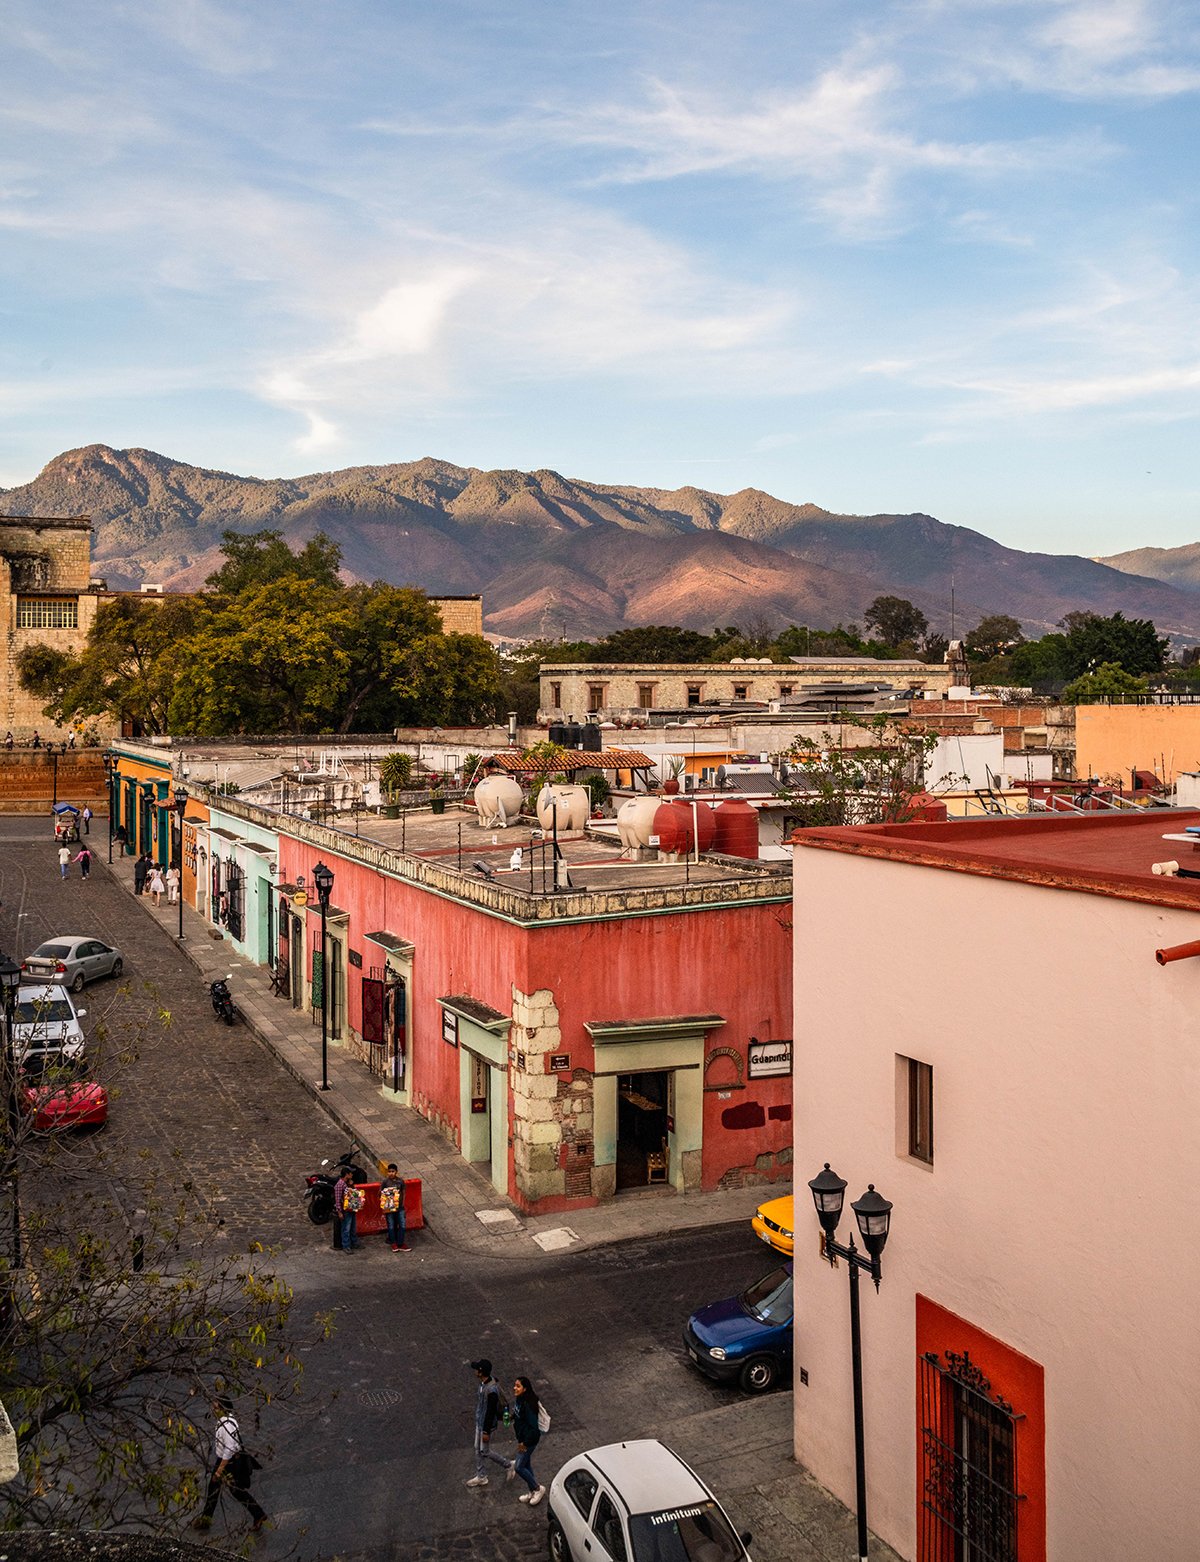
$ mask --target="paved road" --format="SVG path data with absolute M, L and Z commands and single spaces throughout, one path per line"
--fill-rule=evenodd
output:
M 170 1023 L 130 1068 L 104 1138 L 105 1157 L 121 1165 L 181 1166 L 226 1214 L 231 1237 L 254 1237 L 281 1250 L 280 1268 L 297 1290 L 297 1317 L 332 1309 L 337 1333 L 307 1359 L 305 1405 L 247 1432 L 266 1457 L 259 1490 L 278 1527 L 256 1547 L 259 1556 L 405 1562 L 505 1562 L 545 1554 L 545 1509 L 529 1511 L 503 1482 L 469 1492 L 474 1383 L 468 1360 L 488 1354 L 509 1381 L 518 1371 L 531 1374 L 554 1414 L 554 1426 L 534 1466 L 545 1482 L 573 1452 L 625 1436 L 676 1435 L 716 1414 L 742 1415 L 742 1396 L 701 1379 L 683 1357 L 679 1330 L 693 1306 L 743 1287 L 769 1267 L 770 1257 L 742 1226 L 722 1226 L 574 1254 L 487 1261 L 441 1244 L 433 1233 L 415 1233 L 412 1255 L 394 1255 L 376 1238 L 355 1255 L 336 1255 L 301 1213 L 302 1173 L 338 1140 L 316 1103 L 241 1025 L 228 1030 L 212 1017 L 205 990 L 175 945 L 98 863 L 89 882 L 60 882 L 49 832 L 40 821 L 0 819 L 0 947 L 19 956 L 53 933 L 91 933 L 123 948 L 127 979 L 87 989 L 85 1029 L 139 1027 L 152 1034 L 159 1008 L 170 1010 Z M 243 1513 L 219 1514 L 212 1543 L 236 1542 L 244 1532 Z
M 93 935 L 122 949 L 126 963 L 122 980 L 91 983 L 76 1002 L 87 1011 L 83 1026 L 93 1049 L 104 1055 L 103 1079 L 117 1089 L 102 1146 L 104 1160 L 189 1179 L 197 1198 L 226 1219 L 232 1240 L 267 1236 L 288 1248 L 318 1245 L 323 1236 L 297 1217 L 305 1173 L 326 1154 L 342 1148 L 341 1137 L 306 1092 L 242 1026 L 226 1027 L 214 1017 L 204 984 L 177 947 L 141 910 L 105 867 L 106 829 L 94 836 L 98 861 L 85 884 L 73 863 L 69 880 L 61 882 L 49 825 L 36 818 L 0 818 L 0 949 L 18 959 L 55 934 Z M 133 1039 L 139 1055 L 131 1065 L 121 1065 L 116 1055 Z

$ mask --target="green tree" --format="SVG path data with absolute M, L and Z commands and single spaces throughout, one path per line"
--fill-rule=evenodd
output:
M 378 583 L 353 586 L 344 593 L 343 603 L 350 611 L 350 628 L 344 646 L 349 658 L 339 731 L 384 731 L 402 723 L 406 698 L 412 686 L 411 650 L 414 645 L 441 636 L 440 613 L 421 591 Z M 487 655 L 496 661 L 489 648 Z
M 222 551 L 225 563 L 207 578 L 206 585 L 211 592 L 226 598 L 236 598 L 244 591 L 290 577 L 308 581 L 318 586 L 337 587 L 340 583 L 341 548 L 320 531 L 297 552 L 293 552 L 279 530 L 265 529 L 247 536 L 228 529 L 222 533 Z
M 1145 694 L 1149 685 L 1148 678 L 1133 676 L 1116 662 L 1105 662 L 1093 671 L 1083 674 L 1066 685 L 1061 696 L 1064 703 L 1078 705 L 1120 700 Z
M 62 653 L 45 646 L 28 646 L 17 658 L 17 671 L 23 687 L 46 702 L 43 712 L 61 724 L 82 716 L 110 713 L 136 730 L 153 736 L 168 732 L 168 713 L 183 644 L 204 617 L 205 609 L 194 597 L 123 597 L 101 604 L 82 653 Z
M 1068 614 L 1059 625 L 1065 632 L 1065 677 L 1075 678 L 1107 662 L 1115 663 L 1130 674 L 1158 673 L 1164 668 L 1170 639 L 1158 635 L 1155 625 L 1150 620 L 1128 619 L 1119 611 L 1106 618 L 1086 611 Z
M 928 628 L 928 619 L 915 605 L 906 599 L 888 595 L 882 595 L 874 599 L 864 614 L 864 622 L 867 627 L 875 629 L 885 645 L 893 650 L 904 644 L 918 641 Z
M 331 730 L 339 716 L 351 659 L 346 647 L 354 632 L 353 612 L 344 592 L 332 587 L 318 587 L 298 577 L 285 576 L 265 585 L 248 588 L 229 604 L 212 612 L 203 628 L 183 643 L 169 715 L 173 731 L 209 735 Z
M 1023 643 L 1025 638 L 1018 620 L 1006 614 L 992 614 L 984 617 L 966 637 L 964 644 L 968 657 L 975 662 L 991 661 L 1010 652 Z
M 501 709 L 501 683 L 498 659 L 488 643 L 475 635 L 430 634 L 409 642 L 398 662 L 394 691 L 397 699 L 397 724 L 472 724 L 496 718 Z

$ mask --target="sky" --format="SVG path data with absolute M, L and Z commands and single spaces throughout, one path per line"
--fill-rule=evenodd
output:
M 636 0 L 425 0 L 55 0 L 5 0 L 0 79 L 0 486 L 26 482 L 60 451 L 101 441 L 246 475 L 278 476 L 432 456 L 467 466 L 554 470 L 585 480 L 734 491 L 749 487 L 845 513 L 925 512 L 1023 548 L 1091 554 L 1200 540 L 1200 189 L 1200 8 L 1191 0 Z

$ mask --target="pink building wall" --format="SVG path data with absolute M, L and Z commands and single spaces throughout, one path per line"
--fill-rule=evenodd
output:
M 559 1010 L 563 1046 L 575 1068 L 593 1069 L 596 1051 L 584 1023 L 719 1012 L 728 1023 L 710 1033 L 709 1048 L 734 1047 L 744 1059 L 749 1038 L 776 1039 L 790 1035 L 792 1014 L 788 907 L 769 904 L 600 920 L 530 929 L 385 874 L 368 865 L 323 854 L 335 874 L 332 903 L 349 913 L 347 945 L 363 957 L 363 969 L 346 971 L 347 1018 L 352 1030 L 361 1030 L 361 977 L 383 957 L 363 938 L 367 932 L 387 930 L 416 945 L 408 1017 L 409 1085 L 412 1103 L 457 1138 L 460 1132 L 459 1052 L 442 1041 L 439 997 L 466 993 L 505 1015 L 512 1011 L 515 988 L 527 994 L 549 989 Z M 791 1079 L 743 1080 L 744 1088 L 707 1092 L 704 1098 L 702 1186 L 708 1190 L 756 1168 L 769 1177 L 790 1178 Z M 303 873 L 308 883 L 319 854 L 309 843 L 279 835 L 279 881 L 292 884 Z M 319 909 L 307 907 L 306 976 L 311 976 L 311 949 L 319 934 Z M 596 1201 L 562 1198 L 539 1201 L 542 1211 Z M 727 1061 L 713 1070 L 712 1084 L 732 1083 Z M 514 1194 L 510 1152 L 510 1197 Z
M 1193 1236 L 1193 1195 L 1200 1178 L 1200 959 L 1159 968 L 1154 949 L 1198 937 L 1200 920 L 1185 911 L 825 850 L 796 849 L 797 896 L 824 909 L 795 941 L 796 1042 L 795 1138 L 798 1185 L 796 1281 L 798 1336 L 795 1429 L 796 1457 L 851 1506 L 855 1497 L 847 1281 L 817 1257 L 817 1224 L 803 1183 L 827 1161 L 849 1182 L 847 1201 L 872 1183 L 895 1204 L 879 1296 L 867 1284 L 862 1297 L 869 1514 L 872 1528 L 908 1559 L 916 1556 L 916 1307 L 919 1294 L 996 1338 L 1044 1370 L 1046 1553 L 1050 1558 L 1094 1562 L 1196 1555 L 1194 1495 L 1200 1440 L 1200 1334 L 1195 1325 L 1200 1258 Z M 911 1160 L 898 1140 L 896 1054 L 930 1063 L 934 1072 L 934 1167 Z M 848 1207 L 839 1235 L 845 1240 L 853 1220 Z

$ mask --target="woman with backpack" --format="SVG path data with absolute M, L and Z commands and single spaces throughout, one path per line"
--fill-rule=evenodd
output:
M 535 1506 L 544 1499 L 546 1488 L 538 1484 L 532 1469 L 531 1456 L 542 1435 L 543 1421 L 548 1428 L 549 1416 L 544 1411 L 528 1377 L 522 1376 L 516 1378 L 514 1386 L 513 1424 L 519 1450 L 515 1463 L 515 1472 L 528 1484 L 529 1490 L 518 1498 L 520 1502 Z

